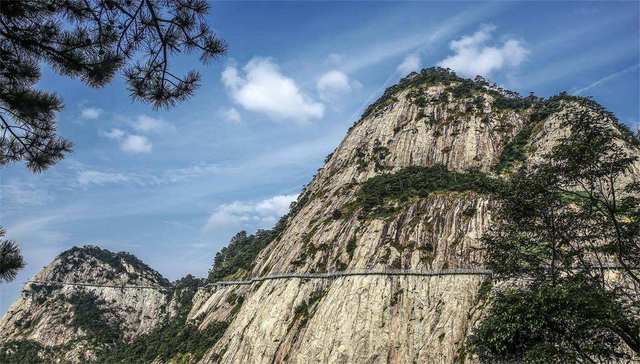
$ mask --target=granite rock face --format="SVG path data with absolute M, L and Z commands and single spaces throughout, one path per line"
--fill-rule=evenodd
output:
M 333 211 L 346 211 L 355 198 L 360 184 L 374 176 L 397 171 L 405 167 L 444 165 L 453 172 L 474 169 L 489 173 L 498 160 L 505 144 L 521 127 L 528 117 L 527 111 L 493 110 L 491 95 L 486 94 L 483 102 L 471 106 L 471 100 L 454 100 L 443 85 L 428 87 L 404 88 L 392 95 L 394 101 L 369 114 L 355 125 L 303 193 L 304 205 L 291 217 L 283 234 L 262 251 L 250 276 L 260 276 L 284 271 L 315 272 L 387 268 L 421 270 L 481 267 L 482 263 L 478 239 L 491 221 L 491 202 L 488 196 L 472 192 L 444 192 L 413 200 L 400 207 L 396 213 L 389 217 L 360 219 L 357 212 L 341 212 L 339 219 Z M 244 295 L 244 303 L 223 337 L 201 362 L 239 363 L 244 362 L 259 363 L 282 362 L 307 363 L 348 362 L 359 363 L 453 362 L 463 360 L 462 345 L 475 316 L 482 276 L 403 277 L 354 276 L 328 281 L 268 281 L 245 288 L 227 288 L 202 294 L 203 299 L 195 304 L 191 314 L 193 318 L 210 316 L 220 320 L 224 307 L 219 306 L 227 294 Z M 417 105 L 416 98 L 428 100 L 424 106 Z
M 519 139 L 527 162 L 534 165 L 567 131 L 561 127 L 562 109 L 533 117 L 536 110 L 531 104 L 488 87 L 477 87 L 471 92 L 460 91 L 461 79 L 444 82 L 415 82 L 419 76 L 413 73 L 388 91 L 358 121 L 302 193 L 279 236 L 261 251 L 251 270 L 234 275 L 234 280 L 283 272 L 319 272 L 392 269 L 429 270 L 483 267 L 483 254 L 478 240 L 490 225 L 495 204 L 487 194 L 470 191 L 440 191 L 399 203 L 392 214 L 363 217 L 356 202 L 360 186 L 372 177 L 397 172 L 407 167 L 432 167 L 441 164 L 451 171 L 462 172 L 472 170 L 495 176 L 505 173 L 495 167 L 503 162 L 504 149 Z M 350 276 L 330 280 L 312 279 L 275 280 L 226 288 L 201 287 L 194 296 L 188 317 L 201 331 L 218 322 L 229 323 L 223 335 L 200 359 L 199 363 L 437 363 L 474 362 L 463 351 L 466 338 L 485 306 L 480 289 L 486 277 L 478 275 L 451 275 L 443 276 Z M 86 338 L 86 334 L 60 320 L 70 309 L 66 304 L 53 306 L 58 297 L 71 296 L 79 287 L 56 288 L 53 296 L 41 296 L 28 285 L 24 294 L 0 323 L 3 340 L 25 338 L 52 346 Z M 162 289 L 122 291 L 115 288 L 80 288 L 105 302 L 111 319 L 121 327 L 127 340 L 143 334 L 172 317 L 177 305 Z M 116 275 L 104 260 L 87 258 L 84 253 L 73 253 L 55 261 L 36 276 L 35 280 L 93 280 L 126 283 L 134 276 L 140 284 L 167 287 L 167 282 L 152 270 L 124 262 Z M 32 322 L 28 329 L 17 324 L 27 319 Z
M 80 248 L 74 248 L 63 253 L 36 275 L 24 288 L 22 294 L 0 321 L 1 342 L 27 340 L 37 342 L 45 347 L 56 348 L 60 355 L 54 361 L 83 362 L 92 358 L 95 346 L 101 344 L 95 339 L 104 337 L 107 331 L 112 331 L 128 341 L 151 330 L 169 318 L 166 307 L 171 298 L 168 294 L 169 282 L 159 274 L 134 257 L 126 253 L 115 253 L 93 246 L 87 246 Z M 92 284 L 87 286 L 55 284 L 59 282 Z M 140 289 L 118 288 L 133 286 L 146 287 Z

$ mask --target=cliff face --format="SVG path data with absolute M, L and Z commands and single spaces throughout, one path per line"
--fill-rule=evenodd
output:
M 505 145 L 528 119 L 528 110 L 498 110 L 491 105 L 495 96 L 485 91 L 468 98 L 453 98 L 449 87 L 441 84 L 419 83 L 399 88 L 354 126 L 301 196 L 299 209 L 290 219 L 283 233 L 262 251 L 250 276 L 260 276 L 283 271 L 314 272 L 388 268 L 419 270 L 478 267 L 482 265 L 478 239 L 491 221 L 491 202 L 487 196 L 474 192 L 440 192 L 405 202 L 392 214 L 383 217 L 361 218 L 358 207 L 352 208 L 361 184 L 374 176 L 393 173 L 411 166 L 431 167 L 440 163 L 452 171 L 478 170 L 488 173 L 498 161 Z M 274 361 L 307 362 L 451 362 L 461 359 L 461 347 L 471 324 L 478 301 L 478 290 L 483 280 L 481 276 L 399 277 L 355 276 L 329 281 L 269 281 L 246 288 L 232 288 L 202 292 L 191 313 L 193 318 L 220 317 L 225 296 L 232 294 L 245 296 L 244 303 L 224 335 L 203 361 L 268 363 Z
M 471 268 L 484 265 L 478 239 L 491 223 L 493 204 L 489 196 L 481 192 L 442 188 L 426 196 L 418 194 L 391 202 L 391 212 L 367 215 L 363 210 L 362 189 L 373 177 L 397 175 L 407 167 L 432 167 L 443 164 L 448 170 L 498 176 L 526 162 L 535 164 L 568 131 L 562 128 L 563 115 L 569 106 L 582 107 L 571 97 L 564 96 L 545 102 L 533 97 L 523 98 L 495 88 L 482 81 L 448 79 L 446 74 L 424 70 L 421 75 L 413 74 L 388 90 L 349 131 L 346 137 L 304 191 L 281 234 L 261 252 L 249 276 L 262 276 L 284 271 L 313 272 L 390 268 L 412 270 L 439 270 L 449 268 Z M 254 363 L 286 362 L 303 363 L 351 362 L 356 363 L 448 363 L 465 361 L 464 341 L 482 309 L 482 276 L 412 277 L 350 276 L 328 281 L 292 279 L 287 281 L 266 281 L 247 287 L 228 287 L 214 291 L 202 289 L 189 316 L 205 324 L 211 319 L 223 320 L 229 310 L 221 304 L 228 295 L 243 296 L 245 301 L 223 336 L 201 362 Z
M 48 358 L 53 361 L 69 361 L 82 362 L 94 358 L 95 349 L 119 339 L 127 341 L 146 333 L 168 319 L 166 306 L 170 298 L 168 294 L 169 282 L 136 258 L 126 253 L 113 253 L 97 247 L 88 246 L 81 248 L 74 248 L 63 253 L 36 275 L 25 286 L 21 296 L 0 321 L 1 342 L 18 341 L 30 341 L 55 350 L 55 356 Z M 61 283 L 85 283 L 91 285 L 79 286 Z M 140 289 L 118 288 L 123 286 L 130 287 L 145 287 Z
M 382 269 L 433 270 L 483 267 L 479 239 L 491 222 L 494 203 L 481 188 L 450 188 L 443 183 L 428 194 L 416 192 L 404 185 L 383 184 L 385 188 L 366 194 L 362 188 L 377 179 L 398 176 L 410 167 L 418 173 L 433 173 L 430 168 L 446 168 L 454 182 L 471 172 L 476 176 L 504 176 L 524 162 L 535 163 L 566 132 L 560 125 L 565 106 L 574 102 L 569 98 L 543 104 L 540 99 L 518 97 L 481 81 L 462 80 L 443 70 L 428 70 L 409 76 L 391 88 L 366 111 L 306 188 L 273 239 L 259 254 L 249 271 L 236 271 L 234 279 L 288 272 L 321 272 Z M 39 296 L 31 285 L 0 323 L 3 340 L 30 339 L 48 346 L 61 345 L 88 337 L 82 330 L 66 325 L 62 319 L 71 309 L 71 305 L 53 306 L 78 291 L 89 292 L 111 309 L 106 316 L 120 327 L 125 341 L 134 341 L 184 310 L 186 321 L 211 338 L 197 355 L 177 356 L 166 355 L 157 362 L 244 363 L 268 363 L 277 362 L 310 363 L 346 362 L 357 363 L 448 363 L 469 361 L 463 350 L 464 341 L 483 309 L 482 288 L 485 277 L 477 275 L 430 276 L 352 276 L 326 280 L 285 279 L 221 288 L 201 285 L 187 306 L 160 289 L 122 291 L 116 288 L 59 287 L 50 295 Z M 34 280 L 105 280 L 105 273 L 114 271 L 102 260 L 72 253 L 60 258 L 36 276 Z M 123 262 L 124 271 L 106 280 L 126 284 L 135 272 L 137 282 L 167 288 L 166 283 L 157 273 Z M 26 317 L 32 322 L 28 328 L 21 326 Z M 372 213 L 367 205 L 383 206 Z

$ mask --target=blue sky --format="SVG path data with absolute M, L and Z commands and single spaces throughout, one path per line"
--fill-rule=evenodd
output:
M 65 79 L 45 68 L 39 87 L 59 93 L 66 107 L 58 116 L 60 134 L 75 143 L 74 153 L 44 173 L 32 175 L 21 164 L 3 168 L 0 178 L 1 224 L 20 243 L 28 264 L 14 283 L 1 285 L 0 310 L 4 311 L 14 300 L 24 282 L 60 252 L 75 245 L 96 244 L 115 251 L 128 250 L 172 280 L 189 273 L 205 276 L 214 255 L 236 231 L 270 227 L 315 173 L 365 107 L 388 87 L 411 70 L 436 65 L 449 66 L 464 76 L 479 73 L 505 87 L 527 95 L 530 90 L 543 97 L 563 91 L 592 96 L 634 129 L 639 121 L 640 8 L 638 2 L 482 2 L 339 3 L 323 2 L 291 3 L 213 2 L 209 21 L 230 46 L 226 57 L 204 68 L 193 56 L 176 59 L 176 69 L 198 68 L 204 77 L 196 96 L 172 109 L 157 111 L 146 105 L 131 101 L 120 77 L 103 89 L 90 89 L 77 80 Z

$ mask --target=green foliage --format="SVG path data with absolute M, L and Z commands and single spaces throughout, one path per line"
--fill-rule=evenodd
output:
M 190 354 L 193 362 L 197 362 L 222 336 L 228 325 L 226 322 L 213 322 L 205 329 L 201 331 L 193 323 L 185 323 L 183 319 L 178 319 L 137 339 L 130 343 L 121 345 L 104 354 L 98 361 L 102 363 L 151 363 L 158 358 L 164 362 L 181 355 Z
M 0 363 L 13 364 L 11 363 L 20 364 L 43 364 L 48 362 L 43 358 L 49 358 L 51 354 L 47 349 L 37 342 L 29 340 L 21 340 L 19 341 L 10 341 L 0 344 Z
M 300 320 L 300 326 L 304 327 L 310 318 L 312 311 L 316 305 L 324 296 L 326 292 L 322 290 L 312 292 L 308 300 L 304 301 L 297 305 L 294 309 L 294 317 L 293 322 Z
M 475 82 L 469 79 L 462 79 L 458 84 L 451 89 L 451 93 L 454 98 L 460 99 L 472 96 L 474 91 L 478 90 L 478 87 Z
M 407 167 L 395 173 L 376 176 L 367 180 L 361 187 L 357 197 L 357 203 L 362 209 L 363 216 L 383 216 L 393 212 L 396 208 L 388 206 L 388 202 L 399 201 L 406 201 L 413 197 L 427 197 L 430 193 L 438 191 L 474 191 L 484 193 L 490 192 L 494 190 L 496 182 L 479 171 L 456 172 L 448 171 L 445 166 L 438 165 L 433 167 Z
M 258 230 L 255 234 L 249 235 L 244 231 L 237 233 L 231 240 L 228 246 L 221 249 L 215 256 L 213 267 L 210 269 L 208 277 L 209 281 L 215 281 L 220 280 L 241 270 L 247 271 L 251 269 L 258 254 L 265 247 L 277 236 L 278 232 L 274 230 Z
M 372 150 L 372 154 L 374 161 L 374 171 L 383 171 L 390 168 L 383 164 L 385 159 L 390 154 L 389 149 L 385 146 L 383 146 L 379 140 L 375 139 L 374 143 L 374 147 Z
M 423 107 L 427 106 L 427 102 L 426 98 L 422 95 L 415 99 L 414 104 L 418 106 L 419 107 Z
M 16 276 L 18 271 L 24 267 L 24 261 L 19 248 L 14 241 L 10 240 L 4 239 L 5 234 L 5 230 L 0 227 L 0 281 L 12 281 Z
M 584 283 L 575 281 L 552 285 L 548 284 L 520 289 L 510 289 L 496 293 L 495 303 L 490 307 L 487 317 L 473 332 L 469 342 L 470 349 L 477 354 L 482 362 L 537 363 L 595 362 L 620 361 L 630 358 L 621 349 L 621 341 L 614 330 L 622 325 L 630 326 L 636 335 L 640 335 L 638 325 L 626 319 L 621 308 L 612 296 L 597 288 Z
M 357 166 L 358 171 L 364 171 L 368 165 L 367 157 L 365 149 L 363 146 L 358 146 L 355 150 L 355 155 Z
M 82 291 L 80 292 L 74 292 L 67 300 L 72 306 L 73 313 L 70 324 L 73 327 L 83 330 L 89 339 L 96 343 L 101 343 L 113 344 L 121 340 L 122 331 L 115 321 L 110 319 L 111 312 L 104 308 L 106 302 L 100 299 L 91 292 Z
M 203 330 L 199 330 L 196 324 L 186 320 L 192 305 L 193 297 L 198 288 L 202 284 L 201 280 L 188 275 L 175 283 L 174 297 L 178 304 L 178 313 L 174 319 L 155 329 L 149 333 L 141 336 L 128 343 L 121 342 L 117 345 L 100 353 L 98 363 L 149 363 L 159 359 L 164 363 L 173 358 L 189 356 L 193 362 L 197 362 L 223 335 L 229 323 L 215 321 L 211 323 Z
M 55 94 L 34 89 L 41 76 L 40 63 L 46 63 L 55 71 L 64 76 L 77 78 L 91 87 L 101 87 L 110 82 L 118 71 L 122 70 L 133 98 L 151 103 L 157 107 L 170 106 L 191 96 L 199 84 L 200 76 L 195 70 L 179 77 L 170 64 L 174 55 L 198 50 L 202 62 L 215 58 L 226 51 L 225 43 L 217 38 L 203 19 L 210 9 L 206 2 L 199 0 L 188 0 L 176 2 L 131 1 L 105 2 L 97 0 L 77 1 L 51 0 L 30 0 L 15 2 L 0 2 L 0 110 L 0 165 L 25 160 L 29 169 L 40 171 L 47 168 L 61 159 L 71 150 L 71 143 L 57 136 L 55 114 L 63 108 L 62 102 Z
M 382 96 L 367 108 L 361 118 L 364 118 L 390 104 L 397 101 L 394 95 L 401 90 L 407 88 L 414 88 L 418 89 L 425 86 L 440 85 L 450 86 L 438 97 L 438 102 L 449 102 L 448 96 L 449 92 L 455 100 L 474 97 L 473 102 L 477 108 L 481 108 L 484 100 L 481 94 L 489 94 L 494 98 L 493 107 L 497 109 L 512 110 L 522 110 L 538 105 L 542 100 L 532 95 L 523 97 L 516 93 L 499 88 L 495 84 L 491 84 L 481 77 L 477 77 L 473 80 L 458 77 L 454 72 L 448 69 L 435 67 L 424 69 L 418 73 L 411 73 L 397 84 L 386 89 Z M 427 99 L 417 91 L 413 90 L 407 95 L 414 99 L 414 103 L 420 107 L 427 106 Z
M 583 99 L 562 95 L 551 99 L 532 119 L 540 122 L 555 112 L 562 127 L 570 130 L 537 165 L 519 169 L 496 192 L 497 208 L 494 212 L 496 222 L 482 237 L 488 267 L 498 279 L 519 279 L 521 288 L 496 295 L 492 300 L 494 307 L 479 327 L 472 341 L 472 348 L 484 361 L 535 362 L 606 362 L 623 361 L 623 345 L 636 353 L 640 353 L 640 324 L 637 317 L 637 290 L 640 280 L 634 267 L 640 266 L 640 185 L 632 170 L 639 157 L 628 153 L 631 143 L 621 147 L 620 135 L 614 120 Z M 611 261 L 618 265 L 621 280 L 613 283 L 605 273 Z M 616 284 L 624 280 L 630 284 Z
M 106 273 L 110 275 L 125 274 L 129 275 L 130 280 L 134 280 L 138 278 L 138 273 L 128 273 L 126 265 L 132 266 L 136 270 L 142 272 L 149 272 L 155 281 L 165 287 L 170 287 L 170 282 L 157 272 L 133 255 L 127 252 L 122 252 L 114 253 L 108 250 L 95 246 L 88 245 L 81 247 L 74 247 L 64 252 L 60 256 L 60 260 L 67 262 L 59 268 L 58 274 L 62 275 L 69 272 L 64 267 L 69 267 L 89 261 L 92 261 L 92 258 L 108 265 L 112 269 Z M 104 278 L 113 278 L 108 276 Z
M 500 159 L 494 170 L 498 173 L 508 170 L 516 163 L 525 161 L 527 157 L 527 147 L 530 141 L 533 132 L 537 124 L 529 123 L 522 128 L 505 146 L 500 156 Z
M 452 82 L 462 80 L 454 74 L 455 73 L 447 69 L 437 67 L 433 68 L 424 69 L 419 73 L 412 73 L 400 80 L 398 84 L 392 86 L 386 89 L 382 96 L 368 107 L 361 116 L 361 119 L 366 117 L 376 111 L 393 102 L 394 94 L 404 88 L 415 87 L 426 85 L 435 85 L 440 83 L 448 85 Z
M 329 162 L 329 161 L 332 157 L 334 153 L 335 152 L 332 152 L 330 153 L 325 157 L 324 162 L 325 164 Z
M 357 246 L 356 236 L 354 235 L 347 243 L 346 248 L 347 254 L 349 255 L 350 261 L 353 257 L 353 255 L 355 250 Z

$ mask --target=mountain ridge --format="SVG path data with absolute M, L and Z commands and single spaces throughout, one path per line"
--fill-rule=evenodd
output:
M 482 266 L 483 256 L 478 240 L 490 224 L 494 202 L 489 194 L 493 183 L 528 164 L 535 164 L 567 131 L 561 127 L 562 115 L 576 107 L 587 108 L 619 129 L 619 138 L 625 143 L 625 130 L 614 116 L 589 99 L 562 94 L 545 100 L 531 95 L 524 97 L 500 88 L 481 78 L 470 80 L 460 78 L 448 69 L 433 68 L 409 75 L 390 88 L 364 112 L 274 229 L 235 237 L 230 245 L 217 255 L 208 280 L 255 278 L 280 272 L 313 273 L 367 269 L 439 270 Z M 171 289 L 166 293 L 126 294 L 116 297 L 109 289 L 63 288 L 51 293 L 68 298 L 89 292 L 108 303 L 93 303 L 86 308 L 132 307 L 131 315 L 103 314 L 126 328 L 117 338 L 123 343 L 89 343 L 81 330 L 67 330 L 56 338 L 34 334 L 16 323 L 22 316 L 36 319 L 54 298 L 48 297 L 39 305 L 25 295 L 15 303 L 18 307 L 0 321 L 4 341 L 26 339 L 48 348 L 75 341 L 80 343 L 59 361 L 104 360 L 99 348 L 110 348 L 119 352 L 110 362 L 125 362 L 139 355 L 154 362 L 255 362 L 474 362 L 464 351 L 464 340 L 481 314 L 487 280 L 480 276 L 432 277 L 342 277 L 333 281 L 293 279 L 279 282 L 267 281 L 244 286 L 212 287 L 192 278 L 170 287 L 167 280 L 137 259 L 93 247 L 69 249 L 47 267 L 73 266 L 62 273 L 46 268 L 35 277 L 125 283 L 136 273 L 140 279 Z M 135 322 L 142 301 L 154 317 Z M 88 357 L 80 358 L 78 353 L 95 344 L 98 350 Z M 153 360 L 141 352 L 145 346 L 161 352 Z M 57 329 L 44 323 L 39 330 L 53 336 Z M 628 146 L 637 154 L 637 145 Z

